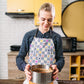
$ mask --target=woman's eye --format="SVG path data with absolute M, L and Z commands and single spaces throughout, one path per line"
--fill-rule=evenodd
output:
M 43 18 L 40 20 L 45 21 L 45 19 Z
M 40 19 L 43 21 L 47 20 L 48 22 L 52 22 L 52 18 L 48 19 L 42 18 Z
M 52 22 L 52 19 L 48 19 L 48 22 Z

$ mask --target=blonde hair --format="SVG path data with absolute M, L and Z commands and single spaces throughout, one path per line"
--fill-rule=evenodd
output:
M 52 12 L 52 16 L 55 17 L 55 8 L 53 4 L 49 3 L 43 3 L 45 4 L 41 5 L 40 9 L 39 8 L 38 17 L 40 14 L 40 10 L 43 10 L 47 11 Z M 51 25 L 50 29 L 53 30 L 53 27 Z

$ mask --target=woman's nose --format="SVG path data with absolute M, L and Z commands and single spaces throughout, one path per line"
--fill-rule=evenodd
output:
M 45 20 L 45 24 L 48 24 L 48 20 Z

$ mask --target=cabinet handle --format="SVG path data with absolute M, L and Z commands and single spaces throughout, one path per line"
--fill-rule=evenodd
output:
M 17 9 L 18 12 L 25 11 L 22 9 Z
M 53 22 L 53 24 L 58 24 L 58 22 Z

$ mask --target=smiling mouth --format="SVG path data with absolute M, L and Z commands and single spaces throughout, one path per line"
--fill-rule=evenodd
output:
M 45 25 L 44 27 L 46 28 L 49 27 Z

